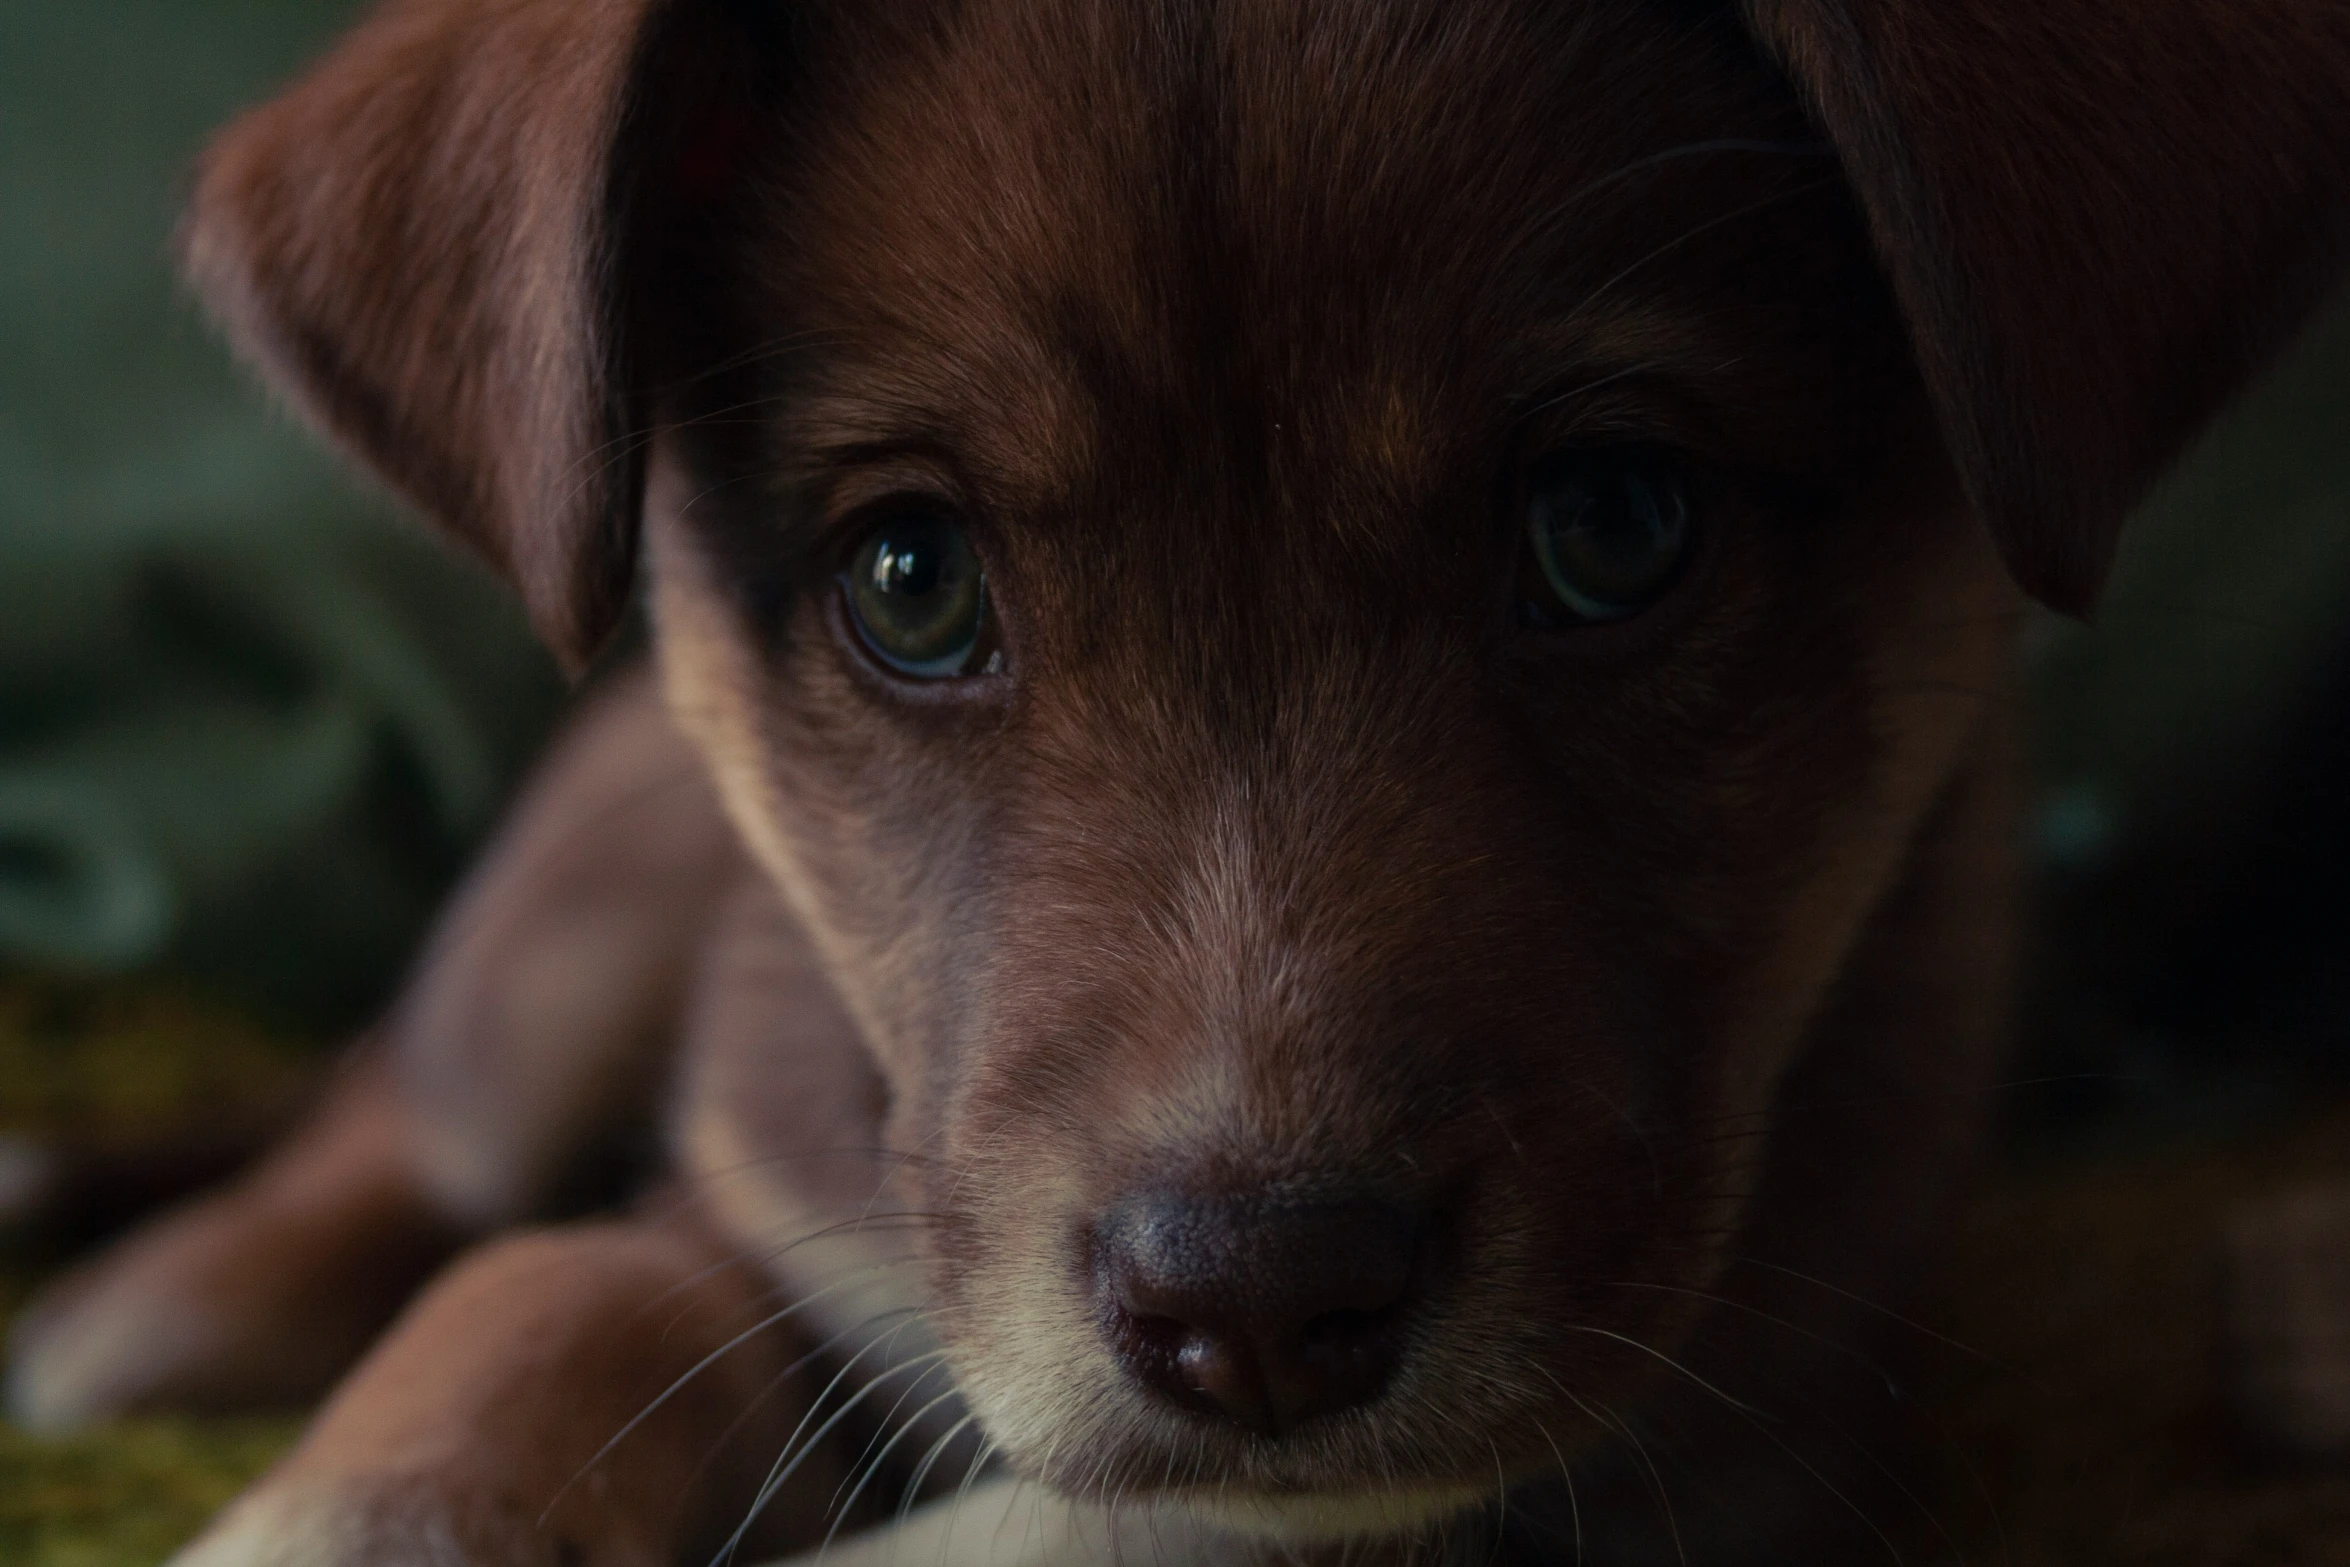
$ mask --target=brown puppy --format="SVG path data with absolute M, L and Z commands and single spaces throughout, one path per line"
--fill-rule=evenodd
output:
M 2005 668 L 2020 586 L 2066 609 L 2089 603 L 2127 504 L 2337 275 L 2350 239 L 2350 8 L 2336 0 L 1248 0 L 809 0 L 395 0 L 290 95 L 232 127 L 208 159 L 187 244 L 192 272 L 241 342 L 313 420 L 510 573 L 554 646 L 584 660 L 621 613 L 642 539 L 666 690 L 748 852 L 746 871 L 640 684 L 615 689 L 536 788 L 348 1093 L 243 1189 L 133 1242 L 34 1318 L 14 1373 L 19 1405 L 55 1420 L 166 1397 L 283 1388 L 347 1353 L 440 1246 L 546 1211 L 564 1171 L 662 1109 L 676 1184 L 634 1217 L 491 1243 L 433 1286 L 350 1376 L 300 1449 L 192 1553 L 192 1562 L 665 1562 L 741 1540 L 800 1548 L 994 1468 L 1004 1482 L 856 1546 L 879 1559 L 1458 1552 L 1602 1560 L 1820 1559 L 1902 1527 L 1883 1373 L 1996 1051 L 2009 894 Z M 362 1293 L 313 1259 L 375 1231 L 402 1248 Z

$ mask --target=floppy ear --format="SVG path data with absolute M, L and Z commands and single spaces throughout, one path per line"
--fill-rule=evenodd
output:
M 2101 586 L 2124 514 L 2223 400 L 2264 363 L 2342 271 L 2350 248 L 2350 4 L 2342 0 L 1743 0 L 1752 25 L 1810 101 L 1866 211 L 1954 458 L 2018 581 L 2052 606 L 2084 613 Z
M 186 272 L 242 350 L 303 414 L 383 479 L 485 555 L 515 582 L 541 635 L 574 668 L 593 653 L 625 608 L 633 570 L 644 420 L 625 329 L 648 152 L 665 134 L 650 106 L 694 100 L 695 84 L 670 79 L 694 69 L 681 0 L 390 0 L 288 93 L 231 124 L 207 150 L 181 241 Z

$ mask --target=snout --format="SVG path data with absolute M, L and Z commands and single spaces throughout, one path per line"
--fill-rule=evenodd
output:
M 1425 1218 L 1378 1198 L 1309 1199 L 1273 1192 L 1214 1195 L 1150 1194 L 1118 1204 L 1096 1224 L 1092 1245 L 1100 1322 L 1113 1353 L 1131 1376 L 1157 1398 L 1276 1439 L 1306 1422 L 1367 1403 L 1385 1387 L 1400 1357 L 1425 1263 Z

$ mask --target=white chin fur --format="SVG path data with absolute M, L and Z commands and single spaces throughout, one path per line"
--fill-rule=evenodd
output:
M 1404 1488 L 1356 1493 L 1310 1494 L 1233 1493 L 1202 1490 L 1167 1498 L 1164 1506 L 1191 1514 L 1220 1528 L 1285 1544 L 1299 1545 L 1410 1534 L 1482 1504 L 1489 1498 L 1484 1491 L 1463 1486 Z

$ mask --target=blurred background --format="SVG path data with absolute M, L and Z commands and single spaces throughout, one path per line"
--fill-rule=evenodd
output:
M 0 15 L 0 962 L 60 975 L 170 972 L 304 1026 L 340 1024 L 369 1006 L 559 701 L 559 686 L 494 587 L 353 486 L 332 459 L 259 398 L 172 284 L 167 250 L 185 169 L 208 128 L 285 76 L 355 12 L 340 0 L 13 0 Z
M 171 280 L 168 239 L 189 161 L 208 129 L 285 78 L 359 9 L 341 0 L 8 0 L 0 8 L 0 1319 L 37 1274 L 160 1196 L 233 1162 L 298 1102 L 339 1039 L 384 1001 L 427 919 L 562 707 L 563 687 L 496 586 L 356 485 L 241 376 Z M 2002 1160 L 1970 1222 L 1951 1319 L 2014 1362 L 2064 1361 L 2045 1376 L 1947 1390 L 1977 1481 L 2002 1495 L 2007 1559 L 2157 1561 L 2308 1560 L 2350 1561 L 2350 1480 L 2249 1469 L 2228 1450 L 2213 1397 L 2210 1234 L 2233 1199 L 2350 1171 L 2350 737 L 2350 309 L 2336 309 L 2145 508 L 2094 630 L 2046 619 L 2024 650 L 2041 767 L 2030 832 L 2039 893 L 2021 1055 L 2002 1102 Z M 0 1431 L 0 1561 L 46 1564 L 154 1561 L 284 1442 L 288 1424 L 162 1422 L 50 1444 Z
M 225 1171 L 302 1101 L 341 1035 L 383 1001 L 425 922 L 561 707 L 563 686 L 493 581 L 403 521 L 257 394 L 173 283 L 168 245 L 191 159 L 209 129 L 283 80 L 358 11 L 345 0 L 7 0 L 0 4 L 0 1320 L 42 1273 L 158 1198 Z M 285 1442 L 287 1424 L 155 1424 L 42 1445 L 0 1427 L 0 1563 L 53 1567 L 157 1562 Z

